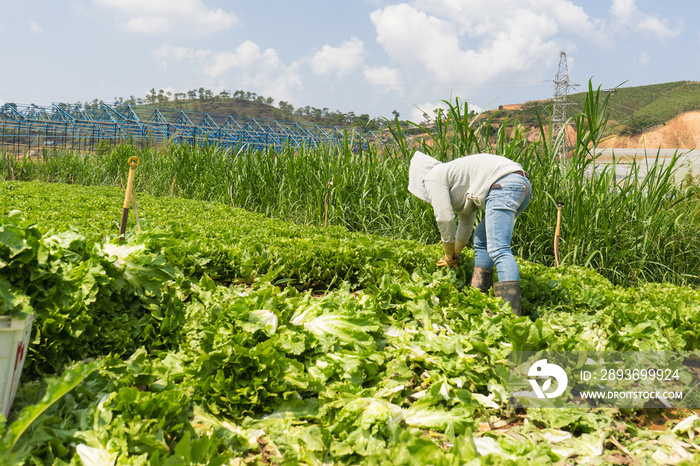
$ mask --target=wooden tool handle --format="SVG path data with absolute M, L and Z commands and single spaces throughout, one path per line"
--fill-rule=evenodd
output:
M 133 189 L 133 185 L 135 174 L 135 169 L 140 163 L 139 157 L 133 156 L 129 158 L 128 162 L 130 166 L 128 177 L 126 190 L 123 208 L 126 209 L 130 208 L 131 197 Z
M 560 201 L 557 205 L 557 216 L 554 241 L 554 246 L 555 266 L 559 267 L 559 241 L 561 229 L 561 218 L 562 208 L 564 204 Z
M 120 227 L 120 241 L 124 241 L 125 237 L 126 227 L 127 225 L 129 208 L 132 201 L 133 186 L 136 168 L 140 163 L 140 158 L 133 156 L 127 160 L 130 166 L 127 183 L 126 191 L 123 205 L 123 209 Z

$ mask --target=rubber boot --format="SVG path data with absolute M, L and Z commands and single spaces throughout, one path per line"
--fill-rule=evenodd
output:
M 493 284 L 495 296 L 501 298 L 506 303 L 510 303 L 511 308 L 516 315 L 520 316 L 522 313 L 520 281 L 505 281 L 503 282 L 498 282 Z
M 477 289 L 483 293 L 487 293 L 492 284 L 493 273 L 493 269 L 489 269 L 480 267 L 474 267 L 473 273 L 471 281 L 471 286 Z

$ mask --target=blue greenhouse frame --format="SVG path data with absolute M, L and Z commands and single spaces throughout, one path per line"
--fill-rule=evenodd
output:
M 55 148 L 82 151 L 95 150 L 97 144 L 105 140 L 111 145 L 123 143 L 133 143 L 143 145 L 160 145 L 168 143 L 196 145 L 210 145 L 215 144 L 233 151 L 255 150 L 259 151 L 278 150 L 287 147 L 316 147 L 320 145 L 340 145 L 347 142 L 353 151 L 359 151 L 382 139 L 379 131 L 353 128 L 342 128 L 295 122 L 169 109 L 148 106 L 136 107 L 126 104 L 112 104 L 101 102 L 97 105 L 84 108 L 70 104 L 58 103 L 45 107 L 7 103 L 0 107 L 0 150 L 21 154 L 37 150 Z

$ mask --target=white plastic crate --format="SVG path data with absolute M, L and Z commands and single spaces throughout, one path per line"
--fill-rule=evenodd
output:
M 31 315 L 25 319 L 17 319 L 6 316 L 0 316 L 0 413 L 7 417 L 10 411 L 19 382 L 25 359 L 30 338 L 32 325 L 35 316 Z

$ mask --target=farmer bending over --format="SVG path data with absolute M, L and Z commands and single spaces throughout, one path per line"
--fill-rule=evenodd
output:
M 484 153 L 465 156 L 446 163 L 441 162 L 423 153 L 417 151 L 412 158 L 410 165 L 408 190 L 418 198 L 431 204 L 441 236 L 445 257 L 436 265 L 458 267 L 459 255 L 471 236 L 477 210 L 481 210 L 486 213 L 474 232 L 475 265 L 471 285 L 485 294 L 491 286 L 494 264 L 498 271 L 498 282 L 493 285 L 495 294 L 509 304 L 516 315 L 521 315 L 520 280 L 519 270 L 511 249 L 511 242 L 516 217 L 522 213 L 529 203 L 532 195 L 532 188 L 526 173 L 521 165 L 502 156 Z M 455 224 L 455 210 L 460 220 Z

